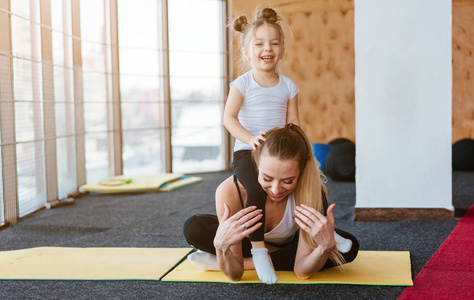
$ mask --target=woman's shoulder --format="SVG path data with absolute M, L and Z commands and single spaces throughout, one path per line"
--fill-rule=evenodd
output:
M 215 194 L 216 200 L 216 204 L 220 204 L 221 205 L 224 203 L 228 204 L 232 209 L 232 207 L 236 208 L 240 207 L 241 209 L 241 204 L 238 191 L 236 186 L 233 180 L 233 176 L 230 176 L 220 184 L 216 190 Z
M 234 192 L 236 192 L 236 188 L 234 183 L 233 180 L 233 176 L 231 176 L 226 179 L 217 187 L 216 192 L 216 197 L 219 196 L 227 196 L 233 193 Z

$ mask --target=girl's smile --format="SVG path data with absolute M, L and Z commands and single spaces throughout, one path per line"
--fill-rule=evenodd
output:
M 249 45 L 248 49 L 244 48 L 244 54 L 251 63 L 253 70 L 268 72 L 274 72 L 281 57 L 282 53 L 280 37 L 280 33 L 275 27 L 268 24 L 264 24 L 257 29 L 254 37 Z

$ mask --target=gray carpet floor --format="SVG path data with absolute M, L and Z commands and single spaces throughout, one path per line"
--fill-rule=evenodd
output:
M 77 199 L 74 205 L 40 211 L 24 218 L 10 228 L 0 232 L 0 250 L 12 250 L 44 246 L 79 247 L 188 247 L 182 235 L 182 223 L 194 213 L 215 213 L 213 197 L 216 186 L 231 173 L 217 173 L 201 174 L 204 181 L 172 192 L 120 195 L 88 195 Z M 349 285 L 302 285 L 280 284 L 275 285 L 253 284 L 195 283 L 148 281 L 9 281 L 0 281 L 0 299 L 397 299 L 405 287 Z M 413 279 L 457 224 L 458 219 L 447 221 L 422 221 L 410 220 L 386 223 L 354 222 L 355 183 L 329 181 L 327 185 L 330 194 L 329 201 L 337 203 L 335 212 L 336 226 L 353 234 L 358 238 L 362 250 L 391 250 L 410 251 Z M 453 172 L 453 204 L 461 213 L 474 203 L 474 172 Z

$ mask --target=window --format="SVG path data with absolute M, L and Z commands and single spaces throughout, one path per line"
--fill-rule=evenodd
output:
M 173 172 L 197 172 L 222 170 L 224 166 L 224 131 L 222 121 L 225 77 L 223 64 L 226 58 L 224 51 L 223 32 L 225 26 L 222 15 L 225 5 L 223 1 L 209 0 L 198 1 L 188 0 L 174 0 L 169 2 L 169 47 L 172 124 L 172 136 Z
M 20 217 L 32 212 L 43 206 L 46 200 L 45 164 L 43 122 L 42 72 L 39 6 L 39 1 L 24 1 L 11 1 L 12 17 L 11 15 L 12 37 L 13 67 L 13 89 L 15 106 L 16 150 L 17 160 L 18 204 Z
M 185 173 L 222 170 L 225 166 L 224 130 L 222 122 L 224 87 L 227 78 L 224 69 L 224 62 L 227 58 L 223 39 L 224 33 L 223 14 L 226 2 L 214 0 L 193 1 L 189 0 L 178 0 L 168 1 L 168 11 L 163 13 L 161 1 L 131 1 L 122 0 L 118 2 L 120 75 L 123 144 L 123 164 L 124 174 L 153 174 L 166 172 L 164 147 L 172 147 L 172 171 L 176 173 Z M 160 21 L 163 14 L 167 14 L 169 51 L 162 46 L 163 35 Z M 165 105 L 171 105 L 171 124 L 165 123 Z M 171 145 L 166 144 L 165 129 L 171 125 Z M 169 78 L 162 62 L 163 57 L 169 57 Z M 170 85 L 170 95 L 165 95 L 165 85 Z
M 0 226 L 4 224 L 5 222 L 4 202 L 3 184 L 0 184 Z M 3 172 L 2 159 L 0 159 L 0 182 L 3 182 Z M 2 157 L 2 147 L 0 147 L 0 157 Z M 1 140 L 1 123 L 0 125 L 0 142 Z M 0 58 L 1 59 L 2 59 L 1 55 Z
M 114 174 L 110 160 L 113 152 L 111 148 L 111 136 L 109 113 L 110 115 L 108 88 L 108 84 L 110 73 L 108 73 L 107 64 L 110 54 L 110 43 L 107 45 L 107 38 L 106 13 L 108 13 L 105 5 L 108 1 L 86 0 L 80 0 L 81 30 L 82 74 L 84 110 L 85 134 L 86 174 L 87 182 L 92 182 L 105 179 Z
M 158 21 L 161 20 L 161 1 L 138 0 L 138 1 L 118 0 L 118 9 L 119 49 L 120 83 L 122 120 L 123 168 L 123 174 L 127 175 L 140 174 L 159 174 L 165 172 L 164 153 L 164 104 L 162 83 L 163 79 L 163 64 L 159 62 L 164 53 L 161 44 L 162 35 Z
M 55 120 L 57 157 L 58 197 L 62 198 L 74 192 L 77 188 L 77 179 L 75 141 L 75 126 L 73 78 L 72 45 L 72 37 L 71 8 L 70 1 L 60 0 L 51 0 L 52 45 L 53 57 L 54 90 L 55 108 Z
M 52 4 L 41 7 L 42 0 L 0 1 L 0 34 L 6 38 L 0 40 L 0 129 L 0 216 L 0 224 L 11 222 L 43 207 L 47 202 L 63 198 L 76 191 L 79 185 L 104 179 L 114 175 L 157 174 L 168 172 L 187 173 L 224 170 L 226 155 L 222 114 L 228 79 L 226 62 L 228 58 L 224 37 L 226 1 L 214 0 L 117 0 L 117 2 L 105 0 L 47 0 Z

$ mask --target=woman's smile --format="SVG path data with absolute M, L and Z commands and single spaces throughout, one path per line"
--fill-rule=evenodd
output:
M 267 192 L 271 199 L 275 201 L 281 200 L 281 199 L 285 197 L 288 193 L 283 192 L 276 195 L 274 194 L 269 190 L 268 192 Z
M 259 173 L 258 179 L 260 184 L 272 201 L 283 201 L 289 194 L 295 190 L 300 172 L 297 159 L 284 160 L 264 154 L 260 158 L 258 165 Z

